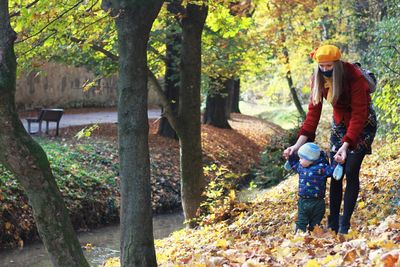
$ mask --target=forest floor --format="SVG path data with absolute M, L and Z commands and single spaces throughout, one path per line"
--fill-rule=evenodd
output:
M 360 175 L 361 189 L 351 223 L 351 229 L 348 235 L 338 235 L 327 229 L 328 198 L 326 198 L 327 211 L 320 227 L 316 227 L 312 232 L 296 234 L 294 230 L 297 210 L 298 175 L 293 175 L 276 186 L 265 190 L 255 189 L 244 199 L 239 192 L 230 192 L 219 205 L 214 206 L 212 212 L 203 219 L 200 226 L 195 229 L 183 229 L 172 234 L 167 238 L 156 241 L 157 262 L 159 266 L 217 266 L 226 267 L 293 266 L 317 267 L 322 266 L 374 266 L 395 267 L 400 265 L 400 139 L 394 140 L 376 140 L 373 147 L 373 154 L 366 157 Z M 119 267 L 119 258 L 110 258 L 102 267 Z M 327 191 L 329 192 L 329 178 Z
M 79 139 L 75 136 L 84 126 L 74 126 L 61 129 L 61 137 L 38 137 L 37 141 L 41 144 L 47 154 L 58 185 L 70 212 L 72 221 L 76 229 L 83 230 L 92 228 L 118 221 L 119 197 L 118 153 L 117 146 L 117 124 L 100 124 L 92 130 L 90 135 Z M 203 165 L 210 170 L 207 174 L 207 179 L 213 179 L 221 168 L 235 174 L 239 177 L 243 177 L 256 165 L 265 146 L 273 136 L 284 134 L 284 129 L 271 123 L 249 116 L 233 113 L 230 122 L 233 130 L 221 129 L 206 125 L 202 125 Z M 161 213 L 180 208 L 179 144 L 177 140 L 161 137 L 156 134 L 158 125 L 158 121 L 152 120 L 148 122 L 150 127 L 149 139 L 151 170 L 152 198 L 152 205 L 155 213 Z M 0 203 L 0 229 L 4 229 L 0 234 L 0 247 L 6 248 L 21 247 L 25 244 L 38 238 L 31 210 L 26 197 L 15 179 L 5 171 L 0 171 Z
M 327 210 L 321 227 L 316 227 L 313 232 L 295 234 L 294 230 L 297 211 L 298 176 L 294 175 L 276 186 L 266 190 L 254 191 L 253 198 L 244 201 L 232 194 L 225 204 L 214 210 L 214 214 L 221 214 L 217 217 L 212 214 L 204 219 L 201 227 L 193 230 L 185 229 L 174 233 L 168 238 L 156 242 L 157 259 L 159 266 L 240 266 L 252 267 L 261 266 L 305 266 L 309 267 L 328 266 L 383 266 L 387 267 L 400 266 L 400 140 L 388 142 L 376 141 L 374 148 L 374 154 L 367 156 L 360 174 L 361 189 L 358 199 L 357 206 L 352 218 L 350 232 L 346 235 L 338 235 L 327 229 L 328 198 L 326 198 Z M 111 260 L 103 266 L 119 266 L 118 260 Z M 329 180 L 327 192 L 329 191 Z

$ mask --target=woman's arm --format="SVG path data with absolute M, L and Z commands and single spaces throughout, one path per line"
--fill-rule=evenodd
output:
M 308 137 L 304 135 L 300 135 L 297 141 L 294 145 L 289 147 L 284 150 L 283 155 L 287 160 L 293 153 L 297 152 L 298 149 L 307 141 Z
M 368 84 L 364 78 L 362 77 L 361 73 L 356 73 L 356 79 L 352 83 L 350 87 L 351 91 L 351 116 L 347 130 L 345 135 L 342 140 L 343 143 L 347 142 L 350 148 L 355 148 L 355 147 L 362 132 L 366 122 L 368 118 L 368 105 L 370 100 L 368 88 Z

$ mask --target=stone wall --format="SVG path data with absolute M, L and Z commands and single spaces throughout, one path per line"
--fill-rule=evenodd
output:
M 81 107 L 112 107 L 117 105 L 117 75 L 111 77 L 99 79 L 89 90 L 84 91 L 83 85 L 88 82 L 92 81 L 97 77 L 92 73 L 83 67 L 78 68 L 54 63 L 47 63 L 38 71 L 33 71 L 27 74 L 21 74 L 17 81 L 16 98 L 16 102 L 18 110 L 29 110 L 54 107 L 62 108 Z M 149 105 L 158 105 L 157 96 L 153 90 L 149 90 Z

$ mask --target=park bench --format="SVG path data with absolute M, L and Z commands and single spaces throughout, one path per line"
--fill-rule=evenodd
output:
M 31 124 L 34 123 L 38 123 L 39 127 L 38 131 L 39 135 L 42 131 L 42 122 L 45 121 L 46 123 L 46 134 L 48 134 L 49 128 L 49 122 L 55 122 L 56 124 L 56 136 L 60 135 L 59 134 L 59 123 L 64 111 L 63 109 L 42 109 L 38 112 L 38 116 L 35 118 L 28 118 L 26 119 L 28 124 L 28 130 L 29 134 L 37 133 L 31 131 Z

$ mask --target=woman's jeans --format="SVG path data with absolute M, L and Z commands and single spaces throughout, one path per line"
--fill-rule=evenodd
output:
M 328 227 L 336 232 L 338 232 L 346 235 L 350 227 L 350 220 L 354 210 L 360 189 L 359 174 L 360 168 L 365 155 L 365 151 L 349 152 L 345 164 L 344 172 L 346 177 L 346 186 L 344 196 L 343 216 L 341 217 L 339 223 L 339 215 L 343 194 L 343 177 L 338 181 L 331 178 L 330 193 L 329 197 L 330 201 L 330 214 L 328 217 Z M 331 153 L 331 157 L 332 159 L 335 153 Z

